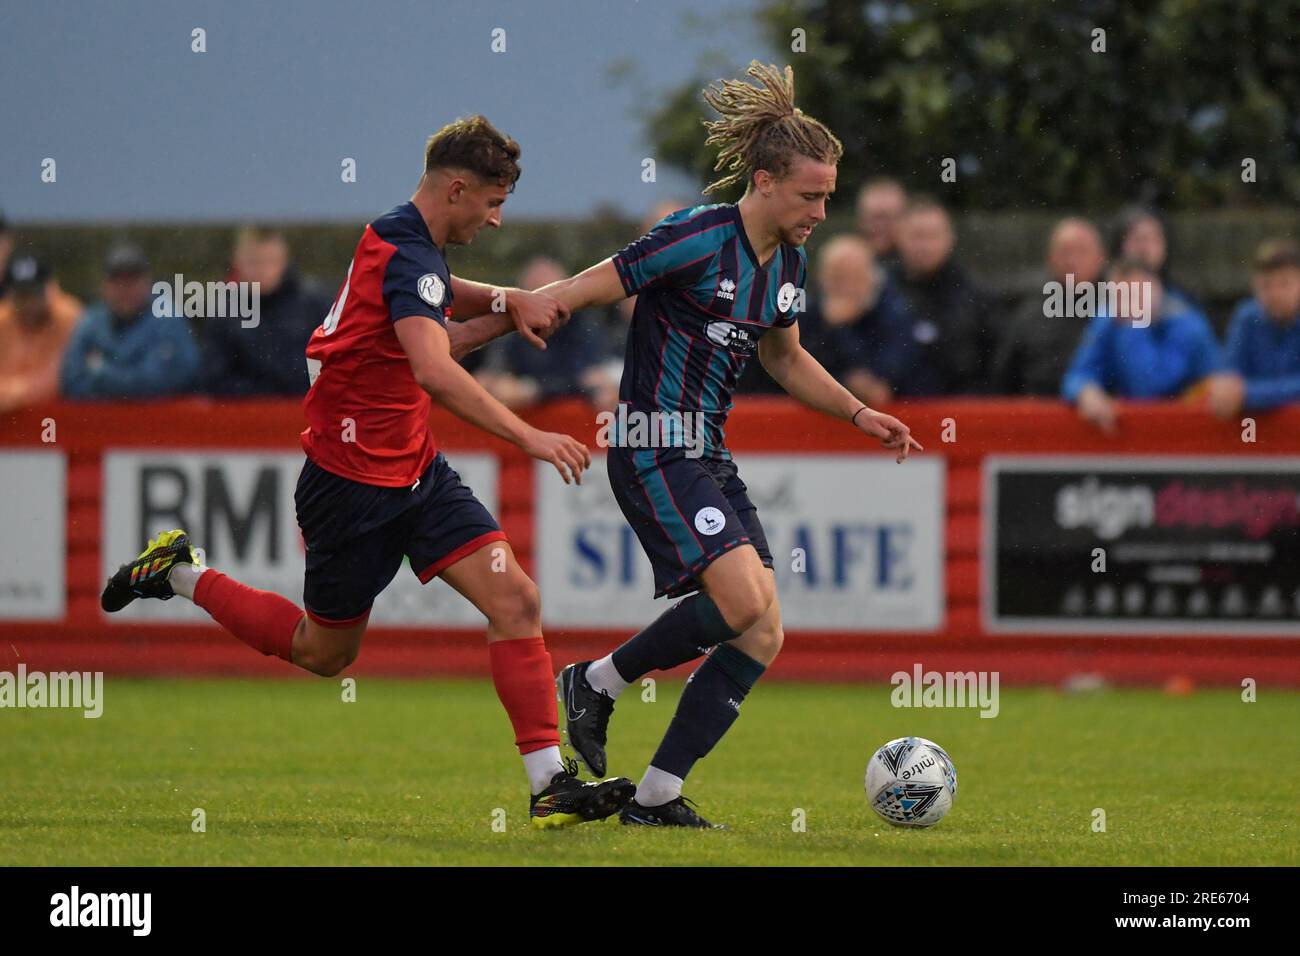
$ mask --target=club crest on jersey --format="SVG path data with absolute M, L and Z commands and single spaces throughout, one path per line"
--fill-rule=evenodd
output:
M 441 306 L 445 293 L 444 283 L 438 275 L 431 273 L 420 277 L 417 284 L 417 290 L 420 298 L 429 304 L 436 307 Z
M 788 282 L 781 286 L 777 294 L 777 307 L 780 312 L 787 313 L 798 303 L 799 310 L 802 311 L 803 290 Z
M 695 515 L 694 522 L 696 529 L 702 534 L 712 536 L 722 531 L 726 523 L 724 515 L 718 508 L 709 506 L 701 509 Z
M 746 353 L 754 351 L 755 344 L 747 330 L 730 322 L 724 321 L 712 321 L 705 326 L 705 333 L 708 339 L 718 345 L 733 351 Z
M 735 295 L 736 282 L 729 278 L 722 278 L 718 285 L 718 290 L 716 294 L 718 298 L 734 301 Z

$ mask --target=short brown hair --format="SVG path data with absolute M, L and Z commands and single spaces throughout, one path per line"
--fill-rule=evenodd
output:
M 1287 268 L 1300 268 L 1300 247 L 1295 242 L 1285 239 L 1266 240 L 1258 247 L 1253 262 L 1253 271 L 1257 273 L 1268 273 Z
M 512 190 L 522 171 L 518 162 L 521 151 L 519 144 L 499 131 L 484 117 L 476 114 L 467 118 L 461 118 L 443 127 L 429 138 L 425 151 L 425 172 L 441 169 L 462 169 L 470 171 L 485 180 L 495 182 Z

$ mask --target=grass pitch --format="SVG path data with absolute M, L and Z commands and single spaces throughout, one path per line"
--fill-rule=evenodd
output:
M 362 677 L 353 703 L 342 702 L 339 681 L 106 681 L 101 719 L 61 710 L 0 710 L 0 865 L 295 865 L 299 864 L 500 865 L 1054 865 L 1298 865 L 1300 853 L 1300 693 L 1263 690 L 1258 703 L 1243 703 L 1234 691 L 1202 691 L 1180 698 L 1153 691 L 1113 690 L 1068 696 L 1049 689 L 1002 690 L 1000 715 L 983 720 L 976 710 L 893 709 L 886 685 L 759 684 L 727 739 L 692 775 L 686 788 L 706 816 L 730 824 L 728 832 L 670 832 L 623 827 L 615 820 L 552 832 L 528 830 L 526 786 L 508 722 L 488 681 L 390 681 Z M 948 750 L 957 766 L 959 789 L 954 810 L 930 830 L 897 830 L 878 820 L 866 805 L 861 783 L 867 759 L 879 744 L 906 733 L 930 737 Z M 635 685 L 621 699 L 611 725 L 611 771 L 638 779 L 670 718 L 681 684 L 660 683 L 656 702 L 643 702 Z M 1094 808 L 1106 813 L 1106 832 L 1092 832 Z M 206 832 L 193 832 L 194 810 L 206 813 Z M 804 811 L 806 831 L 796 831 L 797 811 Z

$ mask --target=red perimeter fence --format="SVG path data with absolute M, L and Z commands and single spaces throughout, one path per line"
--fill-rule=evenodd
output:
M 1300 410 L 1283 410 L 1258 417 L 1256 442 L 1244 444 L 1239 423 L 1222 423 L 1180 402 L 1124 406 L 1119 435 L 1110 439 L 1080 422 L 1071 410 L 1051 400 L 942 400 L 911 401 L 892 409 L 925 445 L 925 456 L 941 456 L 946 462 L 944 534 L 945 611 L 940 629 L 921 632 L 803 632 L 790 628 L 772 676 L 816 680 L 881 680 L 920 661 L 927 671 L 998 670 L 1006 683 L 1058 681 L 1072 674 L 1095 673 L 1119 683 L 1158 683 L 1181 676 L 1202 683 L 1238 685 L 1244 677 L 1300 687 L 1300 647 L 1293 614 L 1276 637 L 1186 633 L 1077 635 L 987 632 L 982 613 L 982 461 L 990 454 L 1197 456 L 1237 461 L 1254 456 L 1294 456 L 1293 470 L 1300 472 Z M 298 401 L 213 402 L 191 399 L 171 402 L 56 405 L 0 419 L 0 452 L 58 449 L 67 457 L 66 613 L 62 621 L 0 621 L 0 659 L 7 670 L 21 659 L 31 669 L 151 674 L 231 674 L 283 676 L 296 671 L 252 652 L 214 625 L 110 623 L 97 606 L 103 579 L 101 540 L 105 508 L 103 458 L 108 451 L 158 449 L 295 451 L 303 422 Z M 728 424 L 728 440 L 743 473 L 746 454 L 832 453 L 882 455 L 855 431 L 803 409 L 787 399 L 740 400 Z M 449 628 L 375 628 L 368 634 L 356 671 L 397 676 L 487 673 L 481 630 Z M 498 459 L 499 520 L 526 568 L 534 571 L 534 464 L 522 454 L 438 410 L 434 413 L 433 428 L 454 465 L 456 451 L 488 452 Z M 546 635 L 557 665 L 606 651 L 628 635 L 628 629 L 551 628 Z M 536 426 L 592 438 L 595 413 L 582 402 L 561 402 L 527 414 Z M 53 418 L 58 441 L 42 443 L 43 424 Z M 957 441 L 942 441 L 945 420 L 953 420 Z

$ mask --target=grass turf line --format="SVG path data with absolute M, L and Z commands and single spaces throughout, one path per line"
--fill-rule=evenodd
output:
M 106 680 L 103 718 L 86 720 L 79 711 L 0 709 L 0 864 L 5 865 L 457 865 L 1002 865 L 1300 865 L 1300 693 L 1261 689 L 1259 702 L 1246 705 L 1235 691 L 1200 691 L 1182 698 L 1144 690 L 1112 690 L 1071 696 L 1047 689 L 1003 689 L 999 717 L 983 720 L 974 709 L 894 709 L 886 685 L 762 684 L 744 705 L 742 718 L 714 754 L 698 765 L 685 790 L 707 817 L 730 824 L 729 832 L 680 832 L 623 827 L 613 820 L 550 833 L 527 829 L 527 792 L 508 721 L 488 681 L 358 679 L 356 703 L 343 703 L 338 681 Z M 866 760 L 881 742 L 910 733 L 931 738 L 950 751 L 960 784 L 955 808 L 939 826 L 925 831 L 895 829 L 874 817 L 861 790 Z M 621 699 L 611 724 L 610 772 L 638 779 L 671 716 L 681 684 L 659 683 L 657 703 L 643 702 L 636 684 Z M 1092 810 L 1106 809 L 1108 833 L 1091 832 Z M 206 811 L 206 833 L 191 832 L 193 809 Z M 795 808 L 806 811 L 806 833 L 792 830 Z M 496 808 L 506 810 L 506 832 L 491 828 Z

